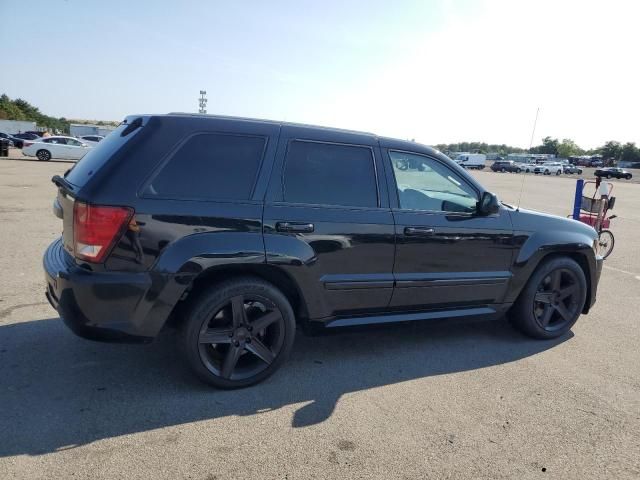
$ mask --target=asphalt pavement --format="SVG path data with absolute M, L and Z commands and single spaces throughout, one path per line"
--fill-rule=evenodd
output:
M 50 211 L 55 192 L 50 176 L 66 171 L 68 163 L 0 159 L 0 478 L 40 479 L 61 478 L 193 479 L 418 478 L 640 478 L 640 315 L 640 185 L 615 180 L 617 219 L 611 221 L 617 244 L 602 274 L 597 304 L 589 315 L 581 317 L 571 333 L 554 341 L 535 341 L 522 336 L 503 322 L 429 322 L 342 331 L 315 337 L 298 335 L 292 357 L 277 374 L 262 384 L 240 391 L 221 391 L 204 386 L 192 376 L 169 332 L 150 345 L 119 345 L 96 343 L 78 338 L 65 328 L 45 299 L 41 257 L 46 246 L 61 233 L 61 223 Z M 485 172 L 473 174 L 507 203 L 517 203 L 522 188 L 521 206 L 561 215 L 570 214 L 575 177 L 539 177 Z

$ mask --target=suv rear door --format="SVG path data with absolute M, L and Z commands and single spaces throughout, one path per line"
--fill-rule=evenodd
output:
M 509 213 L 502 208 L 497 215 L 479 216 L 476 207 L 481 191 L 445 161 L 425 153 L 396 150 L 391 143 L 381 139 L 382 151 L 387 169 L 390 202 L 396 223 L 396 255 L 394 267 L 395 287 L 390 307 L 397 309 L 443 309 L 479 306 L 502 302 L 511 275 L 510 268 L 513 249 L 512 240 L 513 232 Z M 399 163 L 419 164 L 421 168 L 402 170 L 395 167 Z
M 268 264 L 277 264 L 296 280 L 306 301 L 309 317 L 315 319 L 343 314 L 350 315 L 385 309 L 390 301 L 393 289 L 394 226 L 385 183 L 376 136 L 285 125 L 282 129 L 275 162 L 269 185 L 264 213 L 264 239 Z

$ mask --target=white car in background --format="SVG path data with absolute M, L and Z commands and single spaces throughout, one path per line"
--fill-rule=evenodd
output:
M 83 136 L 80 136 L 78 139 L 82 142 L 89 144 L 89 145 L 94 146 L 98 144 L 99 142 L 105 138 L 104 136 L 96 135 L 87 135 Z
M 87 152 L 91 150 L 92 146 L 73 137 L 61 136 L 50 136 L 31 141 L 25 141 L 22 151 L 23 155 L 35 157 L 42 161 L 47 161 L 52 158 L 78 160 L 82 158 Z
M 563 172 L 563 167 L 562 163 L 558 162 L 547 162 L 541 165 L 537 165 L 534 169 L 534 173 L 537 174 L 541 173 L 545 175 L 552 175 L 550 174 L 561 175 Z

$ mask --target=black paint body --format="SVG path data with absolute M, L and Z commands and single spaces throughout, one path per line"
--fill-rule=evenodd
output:
M 601 262 L 592 248 L 596 233 L 592 228 L 575 221 L 501 206 L 497 214 L 427 212 L 400 209 L 389 149 L 426 156 L 447 166 L 481 195 L 485 190 L 468 173 L 442 154 L 426 146 L 363 133 L 267 121 L 191 115 L 129 116 L 128 124 L 139 118 L 142 126 L 80 187 L 61 184 L 53 209 L 63 218 L 65 235 L 50 246 L 44 256 L 48 299 L 75 333 L 88 338 L 115 341 L 147 341 L 155 337 L 179 306 L 189 301 L 193 288 L 212 275 L 217 279 L 245 273 L 264 277 L 283 290 L 291 300 L 300 320 L 327 326 L 336 326 L 449 317 L 501 317 L 511 305 L 540 261 L 551 254 L 571 255 L 584 268 L 589 286 L 585 314 L 595 301 Z M 250 200 L 244 201 L 213 201 L 148 198 L 143 191 L 150 177 L 193 132 L 211 132 L 262 136 L 267 144 Z M 373 152 L 379 206 L 368 208 L 295 204 L 283 202 L 282 175 L 287 147 L 294 140 L 365 146 Z M 103 264 L 92 264 L 75 259 L 64 246 L 71 242 L 73 200 L 100 205 L 120 205 L 134 208 L 138 231 L 125 231 Z M 407 228 L 428 229 L 429 235 L 407 235 Z M 298 231 L 286 231 L 284 224 Z M 313 231 L 303 231 L 311 223 Z

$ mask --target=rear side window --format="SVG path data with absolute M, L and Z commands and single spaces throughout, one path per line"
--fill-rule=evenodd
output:
M 133 137 L 132 131 L 129 135 L 122 136 L 122 134 L 128 126 L 128 124 L 123 123 L 100 143 L 86 153 L 83 157 L 69 172 L 65 177 L 71 184 L 82 187 L 92 175 L 96 172 L 128 141 Z
M 309 204 L 366 207 L 377 207 L 378 203 L 376 180 L 372 150 L 368 147 L 342 145 L 303 141 L 291 141 L 286 158 L 283 179 L 283 198 L 285 202 Z
M 246 200 L 250 199 L 265 147 L 264 137 L 204 133 L 195 135 L 187 140 L 162 167 L 145 189 L 145 195 L 153 197 L 202 200 Z

